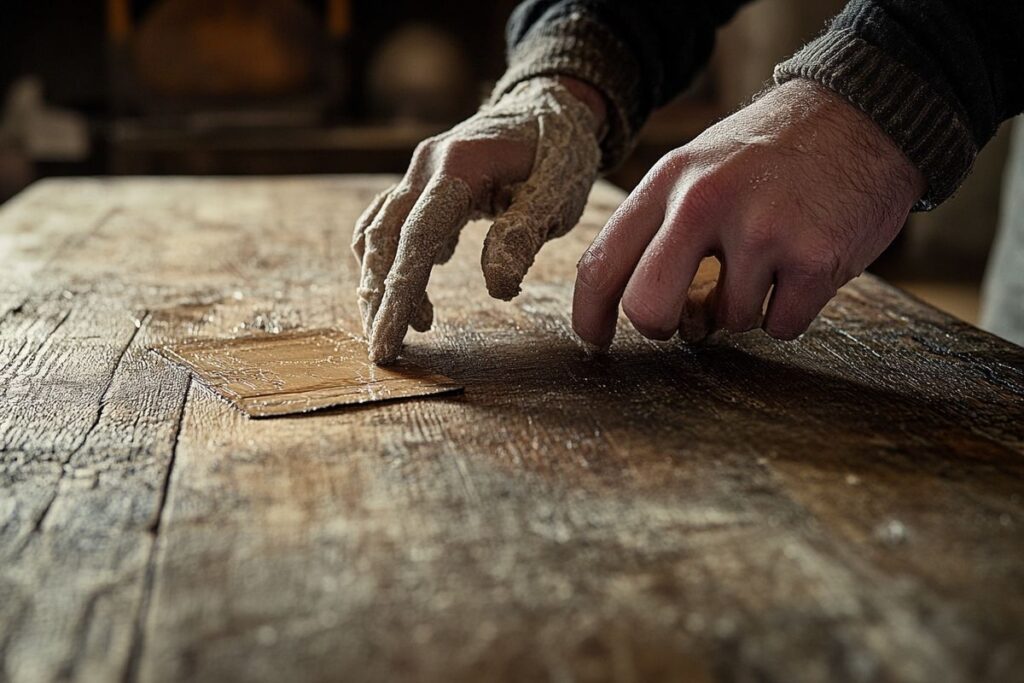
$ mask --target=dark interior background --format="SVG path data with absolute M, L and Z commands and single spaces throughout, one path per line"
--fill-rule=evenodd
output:
M 0 202 L 35 179 L 51 175 L 166 174 L 269 174 L 402 172 L 417 141 L 449 127 L 472 111 L 504 68 L 503 27 L 516 2 L 363 0 L 5 0 L 0 25 Z M 710 66 L 687 93 L 655 115 L 645 128 L 633 156 L 609 179 L 629 190 L 660 155 L 682 144 L 756 93 L 769 78 L 772 65 L 818 32 L 842 0 L 764 0 L 747 8 L 720 35 Z M 934 213 L 917 215 L 875 269 L 970 321 L 976 315 L 978 286 L 996 224 L 1007 134 L 1005 130 L 980 158 L 976 171 L 958 197 Z

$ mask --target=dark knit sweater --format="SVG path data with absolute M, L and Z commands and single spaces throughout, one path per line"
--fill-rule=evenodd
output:
M 928 189 L 918 208 L 931 208 L 951 195 L 969 171 L 979 150 L 989 141 L 1002 121 L 1024 110 L 1024 0 L 851 0 L 820 36 L 775 69 L 776 84 L 796 78 L 810 79 L 835 91 L 867 113 L 891 137 L 928 180 Z M 747 0 L 528 0 L 517 7 L 507 26 L 509 67 L 496 89 L 500 94 L 521 80 L 543 74 L 563 74 L 588 82 L 602 92 L 611 106 L 609 130 L 603 141 L 605 168 L 614 167 L 629 151 L 636 133 L 651 111 L 685 89 L 710 54 L 716 32 Z

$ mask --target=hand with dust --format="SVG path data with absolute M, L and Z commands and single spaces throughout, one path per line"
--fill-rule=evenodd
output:
M 603 348 L 613 339 L 619 304 L 638 332 L 651 339 L 667 339 L 677 332 L 691 342 L 718 328 L 738 332 L 761 327 L 774 338 L 792 339 L 804 332 L 837 289 L 868 266 L 895 237 L 916 200 L 926 190 L 924 178 L 884 132 L 863 113 L 827 89 L 807 81 L 793 81 L 779 87 L 661 159 L 614 214 L 579 262 L 573 307 L 573 327 L 583 340 Z M 690 286 L 700 263 L 707 256 L 717 256 L 723 268 L 713 291 Z
M 583 84 L 538 77 L 521 83 L 457 127 L 418 146 L 408 170 L 400 183 L 377 197 L 358 220 L 353 237 L 353 250 L 361 265 L 359 304 L 371 360 L 382 365 L 396 360 L 409 325 L 420 332 L 430 328 L 434 312 L 425 290 L 433 266 L 447 261 L 455 249 L 461 229 L 473 217 L 496 217 L 483 245 L 482 268 L 490 295 L 507 301 L 519 293 L 520 284 L 544 241 L 563 235 L 577 223 L 597 174 L 601 156 L 598 139 L 603 101 L 579 96 Z

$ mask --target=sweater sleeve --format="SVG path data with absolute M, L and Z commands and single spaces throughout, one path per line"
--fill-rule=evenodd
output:
M 516 8 L 507 26 L 508 69 L 497 85 L 493 97 L 499 97 L 521 81 L 535 76 L 556 74 L 574 77 L 590 84 L 603 93 L 609 105 L 609 128 L 602 141 L 604 170 L 616 166 L 627 154 L 639 129 L 654 108 L 662 105 L 687 87 L 697 72 L 704 66 L 713 46 L 716 29 L 731 18 L 738 8 L 751 0 L 695 0 L 685 1 L 647 0 L 527 0 Z
M 775 80 L 779 84 L 795 78 L 810 79 L 830 88 L 867 113 L 895 142 L 926 177 L 929 186 L 917 209 L 931 209 L 953 194 L 969 172 L 979 150 L 991 139 L 1000 123 L 1024 110 L 1024 4 L 1021 0 L 852 0 L 820 36 L 775 69 Z

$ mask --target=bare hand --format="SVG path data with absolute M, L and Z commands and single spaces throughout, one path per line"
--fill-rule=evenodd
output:
M 579 262 L 573 307 L 573 327 L 583 340 L 604 348 L 613 338 L 620 299 L 624 313 L 640 333 L 652 339 L 667 339 L 680 329 L 684 338 L 692 336 L 694 307 L 687 293 L 702 258 L 713 255 L 722 260 L 722 272 L 712 297 L 711 327 L 739 332 L 761 327 L 774 338 L 791 339 L 801 334 L 842 285 L 863 271 L 895 237 L 913 205 L 926 189 L 924 178 L 882 130 L 860 111 L 827 89 L 807 81 L 791 81 L 704 132 L 691 143 L 663 157 L 614 214 Z M 767 311 L 762 308 L 771 290 Z

